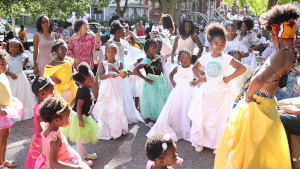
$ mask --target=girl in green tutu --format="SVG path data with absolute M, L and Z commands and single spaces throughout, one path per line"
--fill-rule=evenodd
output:
M 153 122 L 149 119 L 157 119 L 165 103 L 168 98 L 169 94 L 165 79 L 162 73 L 162 67 L 160 55 L 156 55 L 157 49 L 157 45 L 155 40 L 150 39 L 146 41 L 144 48 L 147 57 L 142 60 L 134 69 L 134 73 L 138 76 L 144 80 L 142 87 L 140 99 L 141 99 L 140 109 L 141 109 L 142 116 L 146 119 L 145 122 L 148 127 L 153 127 Z M 144 68 L 146 73 L 146 77 L 141 74 L 139 69 Z
M 76 147 L 77 151 L 82 158 L 88 161 L 84 161 L 90 166 L 94 163 L 90 160 L 95 160 L 97 157 L 96 153 L 88 154 L 85 149 L 84 144 L 92 142 L 93 144 L 97 142 L 99 138 L 99 134 L 98 133 L 100 128 L 97 123 L 90 115 L 90 111 L 92 104 L 92 100 L 89 88 L 94 84 L 94 76 L 88 64 L 83 61 L 78 67 L 78 71 L 73 75 L 73 79 L 77 82 L 79 82 L 80 86 L 77 91 L 75 99 L 74 98 L 75 104 L 73 110 L 70 114 L 70 123 L 68 127 L 64 129 L 60 129 L 69 140 L 76 143 Z

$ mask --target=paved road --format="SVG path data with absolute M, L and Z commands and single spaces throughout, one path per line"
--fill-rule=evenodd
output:
M 144 147 L 147 138 L 145 135 L 150 129 L 141 123 L 129 125 L 129 133 L 126 135 L 124 135 L 117 139 L 108 141 L 100 140 L 94 145 L 90 144 L 87 145 L 87 152 L 96 152 L 98 155 L 98 159 L 94 161 L 93 169 L 111 169 L 115 168 L 120 169 L 144 169 L 147 162 L 147 159 L 145 154 Z M 33 125 L 33 120 L 32 119 L 19 122 L 12 127 L 8 140 L 7 155 L 7 159 L 16 161 L 18 165 L 17 169 L 23 169 L 24 167 L 30 139 L 34 132 Z M 204 151 L 200 153 L 195 152 L 194 149 L 189 142 L 181 140 L 177 142 L 177 152 L 180 157 L 184 159 L 184 163 L 182 167 L 178 166 L 174 168 L 189 169 L 212 169 L 213 167 L 214 158 L 213 151 L 209 149 L 204 149 Z M 71 145 L 75 146 L 72 142 Z

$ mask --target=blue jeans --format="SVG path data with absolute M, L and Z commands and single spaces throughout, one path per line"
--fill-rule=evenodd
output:
M 296 115 L 288 114 L 279 114 L 280 118 L 285 129 L 288 140 L 290 152 L 291 158 L 292 156 L 291 139 L 291 134 L 300 135 L 300 116 Z

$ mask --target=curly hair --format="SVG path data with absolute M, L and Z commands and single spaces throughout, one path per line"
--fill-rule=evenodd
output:
M 191 27 L 191 29 L 189 33 L 189 35 L 193 35 L 195 30 L 195 27 L 192 21 L 190 20 L 185 19 L 181 21 L 179 25 L 179 31 L 180 35 L 184 36 L 187 35 L 185 31 L 185 23 L 190 23 Z
M 73 77 L 74 80 L 80 83 L 83 83 L 88 75 L 88 77 L 93 77 L 93 73 L 91 69 L 90 70 L 90 66 L 85 62 L 83 62 L 79 64 L 78 67 L 78 72 L 74 73 L 72 77 Z
M 0 48 L 0 59 L 3 59 L 6 64 L 10 63 L 9 62 L 9 55 L 5 50 L 1 50 Z
M 233 26 L 236 31 L 237 29 L 237 28 L 235 24 L 231 23 L 227 23 L 225 26 L 225 30 L 226 29 L 231 26 L 232 28 Z
M 172 17 L 168 14 L 162 14 L 161 19 L 162 17 L 163 23 L 163 25 L 165 29 L 172 29 L 173 31 L 172 30 L 171 34 L 174 33 L 175 29 L 174 23 Z
M 123 23 L 122 17 L 118 15 L 113 15 L 111 19 L 109 21 L 108 25 L 110 26 L 113 21 L 121 19 L 121 21 L 119 22 Z
M 244 20 L 242 21 L 237 22 L 237 29 L 240 30 L 241 28 L 242 23 L 245 23 L 246 26 L 248 31 L 252 30 L 254 26 L 254 22 L 251 18 L 247 17 L 249 18 L 244 18 Z
M 188 53 L 189 55 L 191 54 L 187 51 L 189 50 L 183 49 L 179 51 L 178 54 L 178 58 L 180 58 L 180 56 L 184 53 Z
M 156 45 L 156 40 L 154 39 L 149 39 L 145 42 L 144 49 L 144 50 L 146 54 L 148 50 L 151 45 L 154 44 Z
M 34 80 L 32 84 L 31 88 L 34 94 L 36 95 L 39 94 L 37 93 L 43 90 L 46 90 L 51 87 L 55 87 L 54 86 L 53 80 L 52 82 L 49 78 L 43 77 L 41 77 L 37 76 Z M 40 89 L 43 87 L 43 89 L 41 90 Z
M 74 30 L 75 32 L 79 32 L 80 27 L 83 25 L 85 25 L 83 24 L 87 21 L 83 19 L 80 19 L 76 21 L 74 25 Z
M 153 161 L 161 156 L 163 152 L 163 149 L 162 144 L 165 143 L 167 144 L 167 147 L 176 145 L 171 137 L 169 141 L 164 141 L 164 136 L 166 136 L 162 133 L 158 133 L 152 136 L 153 137 L 148 138 L 145 145 L 146 155 L 149 160 Z
M 221 37 L 222 38 L 226 41 L 225 33 L 225 29 L 221 24 L 217 23 L 212 23 L 208 25 L 206 31 L 207 38 L 209 42 L 212 42 L 213 38 L 217 37 Z
M 242 54 L 242 52 L 241 51 L 237 49 L 234 49 L 230 51 L 229 50 L 228 55 L 234 56 L 233 55 L 236 53 Z
M 25 50 L 23 45 L 20 41 L 18 42 L 17 42 L 19 46 L 18 54 L 19 56 L 22 52 L 23 54 Z M 7 45 L 6 49 L 8 52 L 9 54 L 10 52 L 9 47 L 10 41 Z M 13 43 L 13 42 L 12 41 L 12 43 Z
M 49 18 L 47 16 L 43 14 L 44 15 L 40 15 L 37 20 L 36 25 L 37 29 L 39 33 L 43 33 L 42 26 L 41 27 L 42 21 L 42 19 L 45 17 Z M 52 25 L 50 21 L 49 22 L 49 33 L 52 32 Z
M 59 116 L 57 113 L 59 111 L 63 108 L 62 105 L 62 104 L 66 104 L 64 100 L 55 98 L 54 97 L 50 97 L 46 99 L 41 103 L 41 104 L 38 109 L 38 113 L 39 112 L 41 117 L 43 120 L 44 121 L 50 123 L 55 119 L 57 118 L 61 118 L 62 116 L 62 112 Z M 69 106 L 68 106 L 62 111 L 70 110 Z
M 294 5 L 290 4 L 287 4 L 283 5 L 277 5 L 273 7 L 269 10 L 267 16 L 268 14 L 268 21 L 266 27 L 267 30 L 269 31 L 273 30 L 271 28 L 271 24 L 280 24 L 291 19 L 297 19 L 300 15 L 299 10 Z
M 119 20 L 115 20 L 111 23 L 110 28 L 110 34 L 114 34 L 119 30 L 123 28 L 123 27 L 120 21 Z
M 57 52 L 57 51 L 60 45 L 61 46 L 66 46 L 67 48 L 67 46 L 66 42 L 62 39 L 58 39 L 55 41 L 54 42 L 52 45 L 51 53 Z

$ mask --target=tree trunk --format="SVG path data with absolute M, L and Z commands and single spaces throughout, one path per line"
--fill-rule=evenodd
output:
M 169 9 L 169 13 L 173 19 L 175 17 L 174 14 L 175 12 L 176 0 L 170 0 Z
M 182 5 L 182 0 L 178 0 L 177 3 L 177 10 L 175 14 L 175 19 L 174 17 L 175 21 L 175 25 L 179 26 L 179 24 L 181 20 L 181 16 L 182 12 L 181 13 Z
M 12 27 L 12 31 L 16 33 L 17 34 L 15 31 L 15 19 L 12 15 L 11 17 Z
M 128 0 L 125 1 L 125 4 L 122 11 L 120 5 L 120 0 L 117 0 L 115 1 L 117 6 L 115 11 L 117 15 L 121 15 L 119 16 L 123 17 L 126 10 L 127 10 Z
M 203 0 L 198 0 L 199 4 L 198 9 L 199 11 L 197 12 L 203 13 Z
M 268 3 L 268 11 L 270 9 L 277 4 L 278 0 L 269 0 Z

